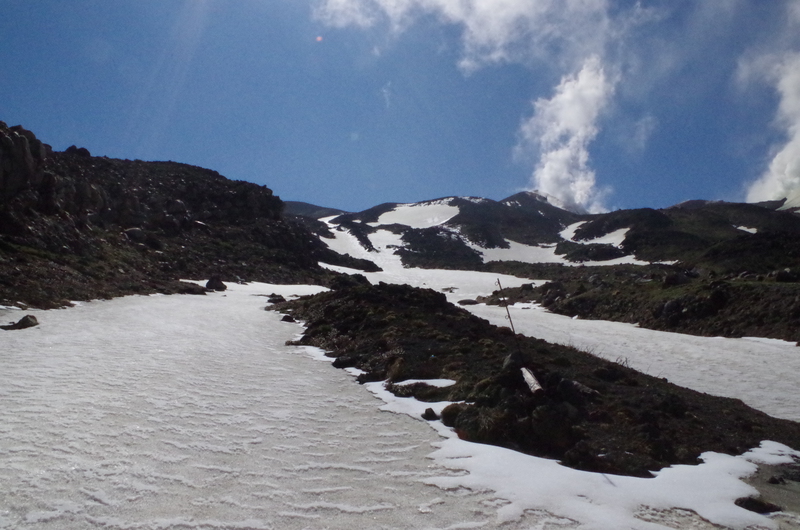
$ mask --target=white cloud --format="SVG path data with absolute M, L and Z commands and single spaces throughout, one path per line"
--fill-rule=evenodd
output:
M 602 48 L 609 24 L 607 0 L 323 0 L 315 10 L 316 16 L 327 24 L 339 27 L 350 26 L 369 27 L 385 21 L 396 32 L 403 31 L 417 16 L 430 15 L 438 17 L 443 23 L 462 26 L 463 57 L 460 66 L 469 72 L 489 63 L 504 62 L 529 62 L 533 60 L 557 60 L 568 68 L 573 68 L 588 55 Z
M 595 174 L 589 164 L 589 146 L 599 132 L 597 124 L 599 117 L 613 95 L 615 82 L 608 77 L 599 58 L 592 55 L 577 74 L 563 77 L 551 99 L 539 99 L 534 102 L 534 113 L 520 128 L 520 141 L 517 147 L 518 154 L 523 154 L 533 149 L 538 150 L 540 157 L 532 176 L 532 185 L 541 192 L 553 196 L 570 209 L 594 212 L 605 211 L 603 200 L 608 191 L 597 190 Z
M 763 57 L 746 64 L 745 76 L 753 76 L 761 72 L 767 80 L 772 82 L 780 97 L 780 101 L 775 123 L 786 131 L 787 141 L 783 146 L 777 149 L 766 172 L 756 181 L 751 184 L 747 192 L 747 200 L 751 202 L 783 198 L 789 195 L 791 191 L 800 188 L 800 53 L 791 53 L 779 58 L 773 57 Z
M 322 0 L 314 14 L 329 25 L 366 27 L 387 24 L 393 32 L 400 33 L 419 16 L 435 16 L 443 23 L 460 26 L 463 52 L 459 66 L 468 73 L 488 64 L 513 62 L 528 65 L 544 65 L 558 72 L 578 72 L 563 76 L 550 100 L 539 99 L 534 104 L 534 115 L 520 129 L 521 140 L 516 149 L 518 154 L 526 151 L 539 153 L 540 157 L 532 177 L 533 184 L 541 191 L 550 194 L 569 207 L 594 211 L 602 210 L 602 193 L 596 188 L 594 172 L 590 169 L 588 146 L 598 133 L 596 121 L 612 96 L 614 83 L 609 81 L 602 59 L 607 42 L 618 29 L 612 31 L 607 0 Z
M 772 87 L 780 98 L 774 121 L 774 125 L 785 134 L 785 140 L 771 149 L 770 160 L 764 173 L 746 188 L 746 201 L 753 202 L 785 198 L 800 190 L 800 0 L 787 0 L 783 6 L 784 12 L 781 27 L 773 28 L 770 38 L 751 46 L 740 58 L 737 66 L 736 77 L 741 89 L 754 84 L 765 84 Z

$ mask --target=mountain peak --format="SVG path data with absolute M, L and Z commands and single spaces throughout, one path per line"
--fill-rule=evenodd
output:
M 553 207 L 572 213 L 580 215 L 584 215 L 588 213 L 586 210 L 578 206 L 569 206 L 558 198 L 538 190 L 526 190 L 511 196 L 501 202 L 510 206 L 514 202 L 527 204 L 530 205 L 534 201 L 547 204 Z

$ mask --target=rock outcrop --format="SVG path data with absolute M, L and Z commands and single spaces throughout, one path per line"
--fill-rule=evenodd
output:
M 212 275 L 210 279 L 206 282 L 206 289 L 213 291 L 219 291 L 219 292 L 227 290 L 227 286 L 224 284 L 219 275 Z
M 59 153 L 20 126 L 10 127 L 0 121 L 0 303 L 21 301 L 38 307 L 57 307 L 64 301 L 157 291 L 180 292 L 186 288 L 175 283 L 180 278 L 208 279 L 213 273 L 228 281 L 250 280 L 289 283 L 328 283 L 336 274 L 319 267 L 319 262 L 377 271 L 374 263 L 334 253 L 302 224 L 283 217 L 283 203 L 269 188 L 248 182 L 230 180 L 214 171 L 180 163 L 132 161 L 92 156 L 87 149 L 73 146 Z
M 20 126 L 8 127 L 5 123 L 0 121 L 0 197 L 7 199 L 15 196 L 27 189 L 40 185 L 43 178 L 43 164 L 52 154 L 52 147 L 39 141 L 33 133 Z

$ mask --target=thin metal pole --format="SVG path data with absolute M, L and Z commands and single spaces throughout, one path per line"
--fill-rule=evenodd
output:
M 507 318 L 510 324 L 512 331 L 516 338 L 516 332 L 514 326 L 513 321 L 511 317 L 510 312 L 507 301 L 503 293 L 503 289 L 499 278 L 495 281 L 500 290 L 501 299 L 504 303 L 507 314 Z

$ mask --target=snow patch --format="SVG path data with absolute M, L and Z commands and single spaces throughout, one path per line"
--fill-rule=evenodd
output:
M 622 228 L 614 231 L 602 236 L 589 240 L 574 240 L 576 231 L 588 221 L 579 221 L 568 226 L 558 234 L 565 240 L 581 244 L 609 244 L 619 248 L 624 240 L 629 228 Z
M 579 243 L 588 244 L 605 244 L 612 245 L 620 249 L 629 228 L 622 228 L 609 233 L 603 236 L 598 237 L 591 240 L 579 241 Z
M 608 266 L 622 264 L 645 265 L 650 263 L 636 259 L 633 255 L 624 256 L 610 260 L 600 261 L 573 262 L 565 259 L 564 255 L 555 254 L 555 245 L 528 245 L 506 240 L 510 248 L 483 248 L 473 243 L 467 242 L 470 247 L 479 252 L 482 256 L 484 263 L 491 261 L 518 261 L 528 263 L 558 263 L 568 266 L 587 266 L 591 265 L 602 266 Z M 624 234 L 615 233 L 591 241 L 607 240 L 611 244 L 622 241 Z
M 558 234 L 564 239 L 570 241 L 576 242 L 574 239 L 575 233 L 581 226 L 588 221 L 579 221 L 568 226 Z
M 96 526 L 115 528 L 296 528 L 306 520 L 323 519 L 334 528 L 526 528 L 539 527 L 622 528 L 709 527 L 702 519 L 733 528 L 776 526 L 767 518 L 736 507 L 733 499 L 755 493 L 743 480 L 760 463 L 783 463 L 800 457 L 795 450 L 769 441 L 738 457 L 705 452 L 701 466 L 670 466 L 649 479 L 591 474 L 498 447 L 464 442 L 440 422 L 415 421 L 428 407 L 439 413 L 449 402 L 424 403 L 391 395 L 380 382 L 365 385 L 394 415 L 379 414 L 372 398 L 346 374 L 311 358 L 330 360 L 317 348 L 285 346 L 286 340 L 297 336 L 297 325 L 282 323 L 277 314 L 264 311 L 263 294 L 295 295 L 323 291 L 322 287 L 252 283 L 205 296 L 133 296 L 56 311 L 31 311 L 49 318 L 36 334 L 4 334 L 3 382 L 0 386 L 0 453 L 7 457 L 0 474 L 5 489 L 15 493 L 14 510 L 0 512 L 0 528 L 74 528 Z M 796 346 L 770 342 L 685 336 L 596 321 L 572 321 L 531 305 L 528 310 L 510 306 L 518 332 L 545 337 L 555 329 L 563 342 L 629 357 L 631 365 L 677 381 L 683 371 L 697 390 L 749 399 L 755 394 L 781 398 L 784 415 L 798 417 Z M 531 281 L 480 272 L 395 269 L 365 275 L 370 279 L 441 289 L 456 286 L 449 299 L 490 293 L 498 276 L 506 287 Z M 506 325 L 505 307 L 467 306 L 492 322 Z M 754 405 L 776 415 L 768 399 Z M 784 382 L 774 378 L 774 366 L 781 366 Z
M 459 207 L 449 205 L 450 200 L 437 201 L 422 203 L 402 204 L 397 206 L 392 210 L 381 215 L 377 222 L 367 223 L 374 227 L 396 223 L 408 226 L 412 228 L 427 228 L 439 225 L 444 223 L 455 216 L 459 213 Z
M 409 379 L 401 382 L 393 383 L 397 386 L 402 386 L 414 384 L 419 383 L 423 383 L 430 386 L 441 388 L 448 387 L 456 384 L 456 380 L 446 379 Z

